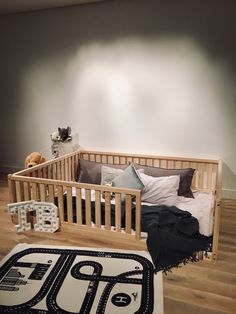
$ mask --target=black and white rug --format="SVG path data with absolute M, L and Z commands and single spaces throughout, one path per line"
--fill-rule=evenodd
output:
M 94 249 L 82 247 L 50 246 L 19 244 L 0 262 L 0 313 L 33 313 L 44 314 L 48 313 L 115 314 L 130 314 L 137 313 L 142 314 L 146 313 L 163 314 L 163 293 L 162 272 L 155 274 L 152 262 L 148 252 L 102 249 Z

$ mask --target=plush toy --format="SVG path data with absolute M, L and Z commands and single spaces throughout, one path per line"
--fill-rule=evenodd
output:
M 54 142 L 58 142 L 60 137 L 59 136 L 59 132 L 58 131 L 54 131 L 51 135 L 51 140 Z
M 42 163 L 46 161 L 45 157 L 43 157 L 40 153 L 36 152 L 32 152 L 32 153 L 28 155 L 25 159 L 25 168 L 29 168 Z
M 59 141 L 63 142 L 68 141 L 70 141 L 72 138 L 71 134 L 70 136 L 71 132 L 71 128 L 70 127 L 64 128 L 60 128 L 59 126 L 58 130 L 59 134 Z

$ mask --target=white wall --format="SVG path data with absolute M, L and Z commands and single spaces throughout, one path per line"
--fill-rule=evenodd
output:
M 24 158 L 30 151 L 38 151 L 50 157 L 50 134 L 59 127 L 71 126 L 73 134 L 79 137 L 79 144 L 85 148 L 104 150 L 213 158 L 222 158 L 224 162 L 223 185 L 224 197 L 236 197 L 236 158 L 235 139 L 236 98 L 235 89 L 236 49 L 234 32 L 236 24 L 233 15 L 234 2 L 228 1 L 227 5 L 214 3 L 208 0 L 201 4 L 191 1 L 183 0 L 174 5 L 171 1 L 139 0 L 117 0 L 89 5 L 0 17 L 0 46 L 1 119 L 0 128 L 2 136 L 0 167 L 3 170 L 23 167 Z

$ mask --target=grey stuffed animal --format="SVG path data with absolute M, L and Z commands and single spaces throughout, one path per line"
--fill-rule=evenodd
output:
M 64 128 L 62 128 L 58 127 L 59 139 L 59 141 L 64 142 L 66 141 L 70 141 L 72 138 L 71 134 L 70 136 L 71 132 L 71 128 L 70 127 Z

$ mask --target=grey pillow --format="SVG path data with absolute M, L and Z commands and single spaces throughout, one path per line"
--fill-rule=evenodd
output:
M 116 187 L 128 188 L 142 190 L 144 187 L 144 185 L 141 180 L 133 164 L 132 164 L 126 168 L 123 172 L 112 181 L 112 185 Z
M 135 164 L 135 168 L 137 169 L 141 168 L 144 169 L 145 174 L 155 177 L 171 176 L 176 175 L 180 175 L 180 182 L 179 186 L 178 193 L 179 196 L 183 196 L 189 198 L 194 198 L 191 188 L 192 179 L 194 174 L 195 169 L 191 168 L 177 169 L 168 169 L 141 165 Z
M 109 167 L 102 165 L 101 168 L 101 185 L 104 185 L 111 184 L 114 179 L 122 173 L 123 173 L 124 170 L 120 169 L 116 169 L 116 168 Z
M 79 165 L 78 182 L 85 183 L 96 184 L 100 185 L 101 183 L 101 168 L 104 164 L 104 166 L 108 166 L 114 168 L 123 169 L 127 168 L 128 165 L 122 165 L 106 164 L 80 159 L 79 161 Z

